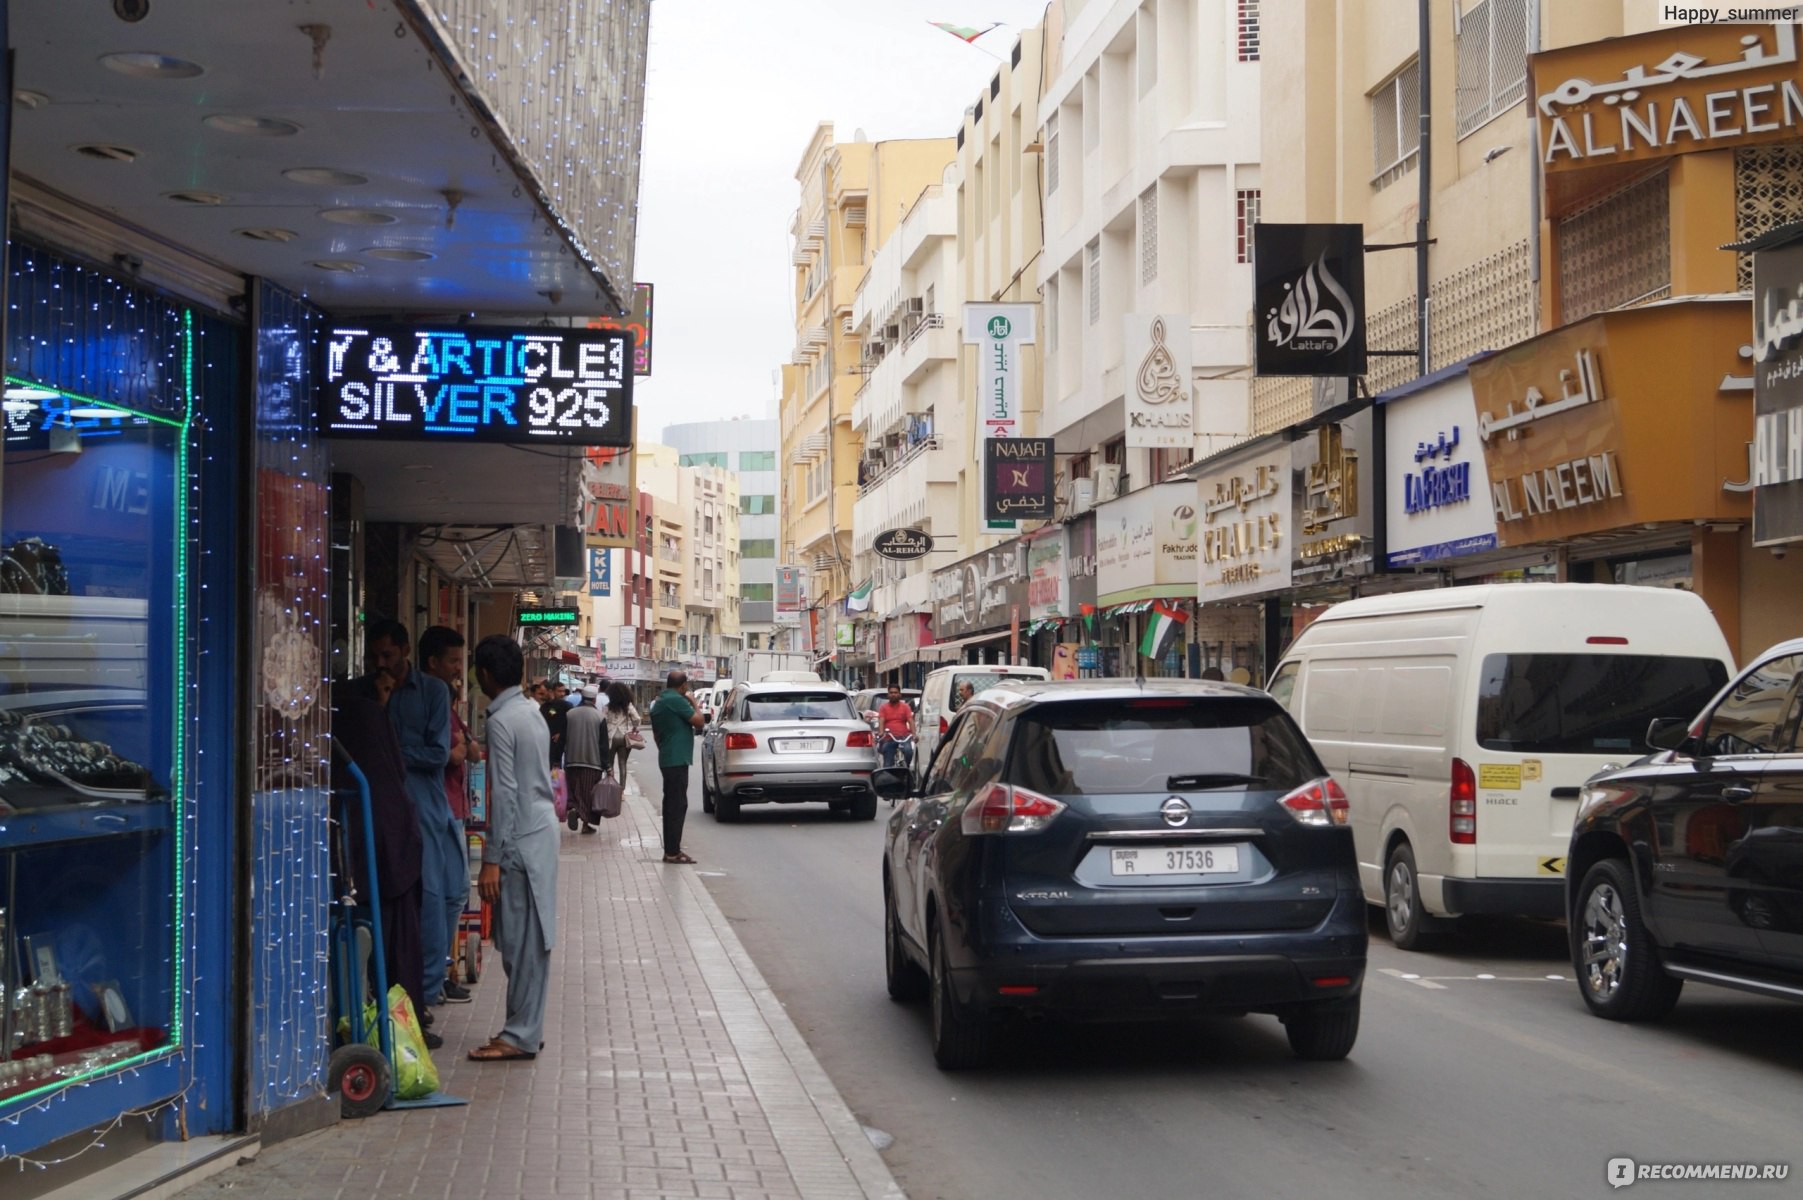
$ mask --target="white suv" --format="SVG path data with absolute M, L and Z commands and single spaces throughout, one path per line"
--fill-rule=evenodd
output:
M 938 668 L 925 678 L 917 711 L 917 747 L 914 761 L 916 774 L 924 772 L 952 718 L 963 704 L 959 694 L 960 685 L 970 682 L 973 695 L 997 684 L 1014 680 L 1041 681 L 1050 679 L 1049 671 L 1042 668 L 993 664 L 989 665 L 957 665 Z

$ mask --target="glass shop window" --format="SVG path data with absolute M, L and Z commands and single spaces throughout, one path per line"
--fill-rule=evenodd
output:
M 3 401 L 4 452 L 0 468 L 0 975 L 5 985 L 0 1021 L 0 1106 L 165 1045 L 170 1037 L 176 956 L 178 821 L 181 692 L 178 649 L 185 635 L 177 552 L 184 544 L 182 429 L 166 418 L 139 414 L 9 379 Z

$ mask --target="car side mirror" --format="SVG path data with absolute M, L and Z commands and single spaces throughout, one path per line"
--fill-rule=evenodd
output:
M 1694 754 L 1698 748 L 1697 741 L 1689 735 L 1690 720 L 1685 718 L 1656 718 L 1650 723 L 1645 740 L 1648 747 L 1654 750 L 1663 750 L 1689 754 Z
M 890 767 L 873 770 L 871 777 L 871 785 L 879 797 L 890 799 L 905 799 L 911 793 L 911 781 L 909 769 L 901 767 Z

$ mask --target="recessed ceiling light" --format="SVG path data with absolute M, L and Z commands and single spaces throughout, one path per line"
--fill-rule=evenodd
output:
M 276 118 L 229 114 L 216 114 L 203 118 L 203 123 L 213 129 L 238 135 L 264 137 L 283 137 L 292 136 L 301 132 L 301 126 L 293 122 Z
M 308 264 L 317 269 L 332 273 L 356 273 L 361 272 L 365 269 L 362 264 L 349 260 L 315 260 Z
M 287 169 L 282 172 L 283 176 L 291 181 L 318 186 L 359 186 L 369 183 L 368 177 L 354 172 L 323 167 Z
M 239 235 L 255 241 L 286 243 L 294 240 L 300 235 L 295 231 L 283 228 L 269 227 L 261 228 L 244 228 L 236 230 Z
M 137 78 L 168 79 L 182 79 L 195 77 L 204 73 L 204 68 L 193 62 L 167 55 L 150 52 L 117 52 L 101 55 L 99 61 L 110 70 Z
M 52 102 L 48 96 L 40 92 L 24 89 L 16 89 L 14 93 L 14 102 L 18 107 L 30 110 L 36 110 L 47 106 Z
M 338 224 L 358 226 L 376 226 L 397 223 L 399 218 L 390 213 L 368 208 L 334 208 L 320 211 L 318 215 L 323 220 Z
M 402 247 L 370 247 L 363 251 L 369 257 L 396 262 L 418 262 L 430 260 L 436 257 L 432 252 Z
M 76 153 L 95 159 L 119 162 L 131 162 L 138 156 L 138 152 L 131 148 L 115 144 L 93 143 L 73 146 Z
M 225 196 L 215 192 L 200 190 L 183 190 L 163 194 L 165 198 L 180 203 L 198 206 L 218 206 L 224 202 Z

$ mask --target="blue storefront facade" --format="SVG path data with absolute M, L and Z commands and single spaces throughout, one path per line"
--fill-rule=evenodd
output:
M 537 19 L 520 0 L 325 0 L 315 8 L 339 30 L 324 60 L 334 79 L 319 91 L 320 61 L 287 71 L 288 15 L 247 10 L 237 35 L 271 47 L 272 71 L 244 62 L 201 0 L 168 0 L 132 34 L 200 75 L 108 73 L 118 26 L 66 19 L 62 7 L 0 5 L 0 25 L 22 52 L 17 83 L 31 99 L 0 159 L 15 179 L 5 250 L 4 399 L 0 408 L 0 1184 L 20 1200 L 68 1185 L 142 1148 L 178 1142 L 226 1155 L 246 1138 L 274 1140 L 338 1119 L 329 1093 L 330 675 L 360 661 L 343 615 L 362 616 L 365 579 L 345 577 L 341 545 L 369 516 L 409 549 L 382 561 L 371 533 L 368 575 L 422 580 L 406 592 L 418 624 L 436 587 L 414 530 L 533 521 L 547 531 L 575 502 L 559 470 L 496 486 L 512 509 L 451 508 L 400 485 L 415 462 L 455 480 L 517 473 L 518 455 L 500 446 L 468 459 L 367 445 L 338 459 L 316 431 L 316 362 L 328 320 L 346 313 L 431 311 L 450 319 L 553 309 L 577 325 L 628 293 L 648 2 L 565 4 L 562 25 Z M 607 152 L 567 149 L 511 96 L 481 96 L 475 53 L 509 57 L 517 77 L 566 93 L 568 119 L 606 133 Z M 237 188 L 269 190 L 270 228 L 192 221 Z M 91 112 L 111 112 L 107 146 L 139 156 L 138 176 L 71 160 L 69 145 L 98 140 Z M 399 213 L 405 237 L 362 234 L 348 247 L 326 213 Z M 397 151 L 357 111 L 407 113 L 419 132 Z M 278 158 L 214 132 L 249 128 L 307 147 Z M 229 106 L 265 91 L 285 114 L 248 124 Z M 424 221 L 408 188 L 427 176 L 467 181 L 435 191 Z M 456 214 L 467 192 L 509 208 Z
M 253 322 L 183 303 L 45 245 L 9 244 L 5 463 L 0 468 L 0 757 L 0 885 L 6 888 L 12 1070 L 0 1079 L 0 1156 L 24 1158 L 118 1124 L 126 1113 L 161 1136 L 196 1136 L 258 1126 L 298 1103 L 324 1104 L 327 708 L 324 703 L 327 511 L 324 455 L 305 406 L 313 309 L 277 287 L 256 283 Z M 60 1009 L 45 1026 L 35 1007 L 38 988 L 48 988 Z M 56 756 L 72 738 L 87 749 L 87 760 Z

